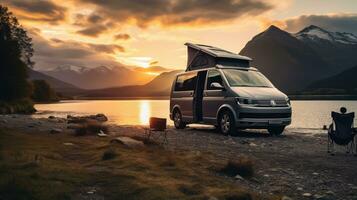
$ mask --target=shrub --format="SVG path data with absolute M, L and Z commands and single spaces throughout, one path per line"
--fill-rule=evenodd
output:
M 103 153 L 102 160 L 109 160 L 114 159 L 117 155 L 116 153 L 113 149 L 109 149 L 107 150 Z
M 254 173 L 253 165 L 254 165 L 252 160 L 246 157 L 243 157 L 235 161 L 231 160 L 229 160 L 225 166 L 220 171 L 229 176 L 234 176 L 239 175 L 243 177 L 248 178 L 252 177 Z
M 9 102 L 0 101 L 0 114 L 17 114 L 15 113 L 22 114 L 31 114 L 35 112 L 36 112 L 36 110 L 33 105 L 33 103 L 31 100 L 27 99 L 20 99 L 22 100 L 18 100 Z

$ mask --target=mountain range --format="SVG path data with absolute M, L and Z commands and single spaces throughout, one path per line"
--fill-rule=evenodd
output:
M 357 56 L 355 56 L 357 49 L 357 36 L 351 33 L 337 32 L 331 32 L 316 26 L 309 26 L 296 33 L 290 33 L 282 30 L 275 26 L 271 26 L 251 39 L 241 51 L 239 54 L 248 56 L 253 58 L 252 66 L 257 68 L 271 80 L 276 87 L 289 94 L 293 94 L 305 91 L 317 91 L 321 88 L 324 89 L 329 88 L 346 89 L 357 88 L 353 76 L 357 71 Z M 78 88 L 86 89 L 85 94 L 91 97 L 129 97 L 168 96 L 174 76 L 181 71 L 179 70 L 168 72 L 168 69 L 158 66 L 151 66 L 148 68 L 136 68 L 130 69 L 123 67 L 113 67 L 101 66 L 94 68 L 90 68 L 66 65 L 60 66 L 53 70 L 43 71 L 40 74 L 46 78 L 56 90 L 85 91 Z M 347 83 L 345 80 L 351 80 Z M 33 70 L 31 73 L 36 74 Z
M 84 89 L 95 89 L 113 87 L 129 85 L 140 85 L 145 84 L 155 78 L 155 74 L 151 74 L 144 70 L 141 71 L 129 69 L 125 67 L 117 66 L 112 67 L 104 66 L 100 66 L 93 68 L 84 67 L 82 66 L 65 65 L 63 66 L 59 66 L 54 69 L 40 72 L 42 73 Z
M 89 97 L 141 97 L 164 96 L 168 96 L 171 89 L 172 84 L 175 77 L 178 73 L 183 72 L 182 70 L 175 70 L 168 72 L 164 72 L 159 75 L 154 79 L 148 83 L 143 85 L 138 85 L 118 87 L 108 88 L 88 91 L 86 96 Z
M 257 68 L 269 78 L 273 83 L 277 87 L 283 91 L 288 93 L 292 93 L 303 90 L 314 82 L 334 75 L 352 67 L 357 64 L 357 56 L 354 55 L 357 50 L 357 37 L 350 33 L 331 32 L 316 26 L 310 26 L 305 28 L 297 33 L 289 33 L 271 25 L 268 29 L 254 37 L 239 53 L 253 58 L 252 65 Z

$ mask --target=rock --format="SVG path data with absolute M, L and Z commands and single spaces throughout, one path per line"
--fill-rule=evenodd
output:
M 5 119 L 1 119 L 0 122 L 5 124 L 9 122 Z
M 325 194 L 332 195 L 336 194 L 332 191 L 330 190 L 328 191 L 326 191 Z
M 116 142 L 124 145 L 130 148 L 144 147 L 144 143 L 141 141 L 136 140 L 129 137 L 118 137 L 116 138 L 112 140 L 111 139 L 111 143 L 115 143 Z
M 258 145 L 254 143 L 250 143 L 249 146 L 254 147 L 256 147 Z
M 307 197 L 311 197 L 313 195 L 310 193 L 303 193 L 302 196 Z
M 242 176 L 238 175 L 237 176 L 236 174 L 235 179 L 244 180 L 244 178 Z
M 63 143 L 63 145 L 68 146 L 74 146 L 74 144 L 72 143 Z
M 48 119 L 55 119 L 55 117 L 51 115 L 51 116 L 48 117 Z
M 95 117 L 96 120 L 99 121 L 103 122 L 108 121 L 108 118 L 103 114 L 97 114 Z
M 312 175 L 317 176 L 320 174 L 316 172 L 313 172 Z
M 219 199 L 213 196 L 211 196 L 207 199 L 210 200 L 217 200 Z
M 61 133 L 62 131 L 63 130 L 58 128 L 54 128 L 50 130 L 50 133 L 53 134 Z
M 97 115 L 80 116 L 76 117 L 76 116 L 67 115 L 67 122 L 70 123 L 85 123 L 91 120 L 94 120 L 98 122 L 104 122 L 108 121 L 108 118 L 103 114 L 95 114 Z
M 83 127 L 83 125 L 77 124 L 69 124 L 68 126 L 67 124 L 67 129 L 78 129 Z
M 298 187 L 297 190 L 299 191 L 303 191 L 303 188 L 302 187 Z
M 102 137 L 107 137 L 109 135 L 105 134 L 102 130 L 99 131 L 101 132 L 97 134 L 97 136 Z
M 287 196 L 284 196 L 280 199 L 283 200 L 293 200 L 293 199 Z
M 326 196 L 323 195 L 315 194 L 312 196 L 316 199 L 322 199 Z

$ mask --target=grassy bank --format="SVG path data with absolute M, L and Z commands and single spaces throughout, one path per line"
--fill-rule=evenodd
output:
M 23 100 L 19 100 L 8 102 L 0 101 L 0 114 L 16 114 L 14 113 L 21 114 L 30 114 L 35 112 L 36 111 L 34 107 L 34 105 L 32 101 L 28 99 L 21 99 Z
M 142 149 L 129 149 L 119 144 L 110 144 L 108 138 L 86 137 L 77 137 L 62 134 L 50 135 L 43 133 L 36 133 L 28 134 L 6 129 L 0 131 L 0 199 L 91 199 L 95 198 L 117 199 L 208 199 L 213 196 L 219 199 L 262 199 L 262 197 L 244 189 L 217 171 L 225 164 L 214 160 L 210 154 L 203 154 L 199 152 L 172 152 L 155 145 L 147 146 Z

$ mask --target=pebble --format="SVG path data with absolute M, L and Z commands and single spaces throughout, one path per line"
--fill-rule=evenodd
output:
M 62 131 L 62 129 L 54 128 L 50 130 L 50 133 L 53 134 L 61 133 Z
M 303 191 L 303 188 L 302 187 L 298 187 L 297 190 L 299 191 Z
M 302 196 L 307 197 L 311 197 L 313 195 L 310 193 L 303 193 Z
M 287 196 L 284 196 L 280 199 L 283 200 L 293 200 L 293 199 Z
M 242 176 L 238 175 L 237 176 L 236 174 L 235 179 L 244 180 L 244 178 Z
M 316 194 L 312 196 L 316 199 L 321 199 L 325 197 L 324 195 L 323 195 Z
M 312 175 L 316 176 L 320 174 L 316 172 L 314 172 L 313 171 Z
M 74 144 L 72 143 L 63 143 L 63 145 L 68 146 L 74 146 Z

